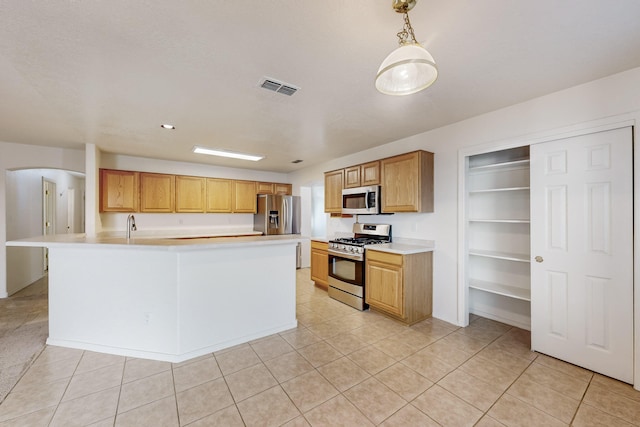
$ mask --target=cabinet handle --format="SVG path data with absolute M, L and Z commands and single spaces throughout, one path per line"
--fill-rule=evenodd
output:
M 536 256 L 535 259 L 536 262 L 541 263 L 543 262 L 543 257 L 539 256 Z

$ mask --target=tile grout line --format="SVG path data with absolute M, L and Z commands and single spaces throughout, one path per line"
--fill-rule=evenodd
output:
M 53 413 L 47 425 L 50 426 L 53 422 L 60 406 L 64 397 L 70 386 L 74 376 L 83 357 L 84 357 L 85 351 L 82 351 L 82 353 L 71 375 L 63 393 L 62 393 Z
M 180 413 L 178 405 L 177 391 L 176 388 L 175 383 L 174 364 L 170 362 L 171 375 L 172 381 L 172 385 L 175 408 L 178 424 L 179 427 L 181 425 L 180 418 Z

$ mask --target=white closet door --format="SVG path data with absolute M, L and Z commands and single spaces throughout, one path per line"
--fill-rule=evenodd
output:
M 630 127 L 538 144 L 531 146 L 531 273 L 532 349 L 629 383 L 633 381 L 633 245 L 632 130 Z

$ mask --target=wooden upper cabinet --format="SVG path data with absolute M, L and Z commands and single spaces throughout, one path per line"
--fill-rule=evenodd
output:
M 210 178 L 206 178 L 206 212 L 219 213 L 231 213 L 233 210 L 233 180 L 228 179 Z
M 344 170 L 340 170 L 324 173 L 325 183 L 325 212 L 330 213 L 341 213 L 342 209 L 342 195 Z
M 242 213 L 257 213 L 257 202 L 256 183 L 253 181 L 233 181 L 233 212 Z
M 281 195 L 292 195 L 292 184 L 282 183 L 275 183 L 274 186 L 274 193 L 272 194 Z
M 382 204 L 382 213 L 405 212 L 419 212 L 426 213 L 434 211 L 434 157 L 433 153 L 421 150 L 381 160 Z
M 140 173 L 140 211 L 152 213 L 170 213 L 175 211 L 175 176 L 166 174 L 144 173 Z
M 206 178 L 189 176 L 175 176 L 176 200 L 175 212 L 182 213 L 200 213 L 205 212 L 206 182 Z
M 281 195 L 292 195 L 292 184 L 282 183 L 260 182 L 256 182 L 256 194 Z
M 265 194 L 269 195 L 274 194 L 275 183 L 267 182 L 257 182 L 256 185 L 256 190 L 257 194 Z
M 360 165 L 360 178 L 361 186 L 365 186 L 380 185 L 380 161 L 375 161 Z
M 352 188 L 364 186 L 380 185 L 380 161 L 375 161 L 364 164 L 354 166 L 344 169 L 344 188 Z
M 100 212 L 138 212 L 139 192 L 139 172 L 102 169 L 100 171 L 100 189 L 99 208 Z
M 353 188 L 361 186 L 360 181 L 360 166 L 355 166 L 344 169 L 344 188 Z

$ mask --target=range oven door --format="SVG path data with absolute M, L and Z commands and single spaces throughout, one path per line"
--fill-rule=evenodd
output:
M 364 260 L 360 259 L 351 259 L 349 255 L 338 255 L 329 253 L 329 287 L 328 292 L 330 297 L 338 300 L 360 310 L 364 310 L 368 307 L 364 302 L 364 275 L 365 267 Z

